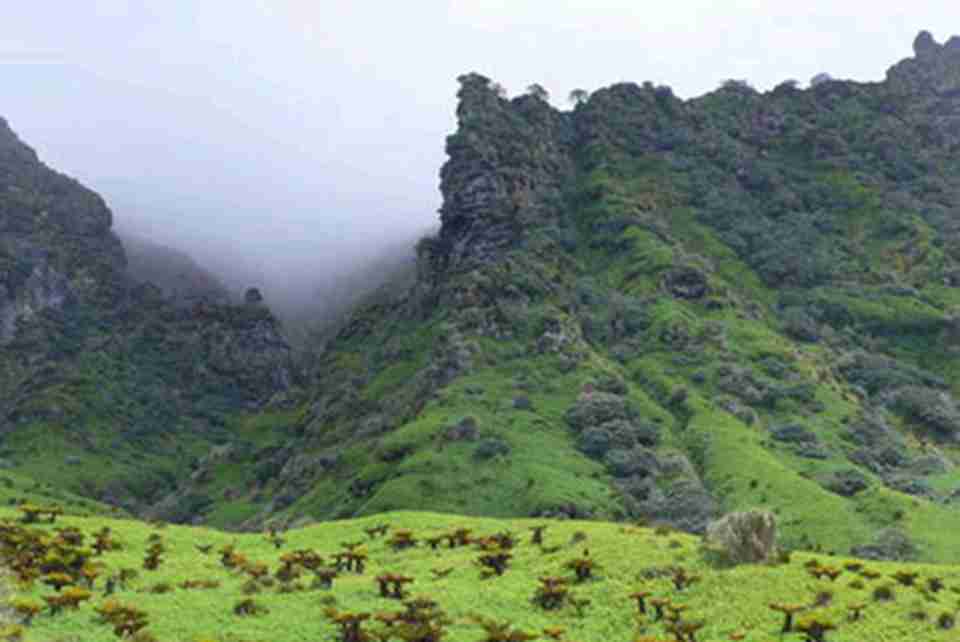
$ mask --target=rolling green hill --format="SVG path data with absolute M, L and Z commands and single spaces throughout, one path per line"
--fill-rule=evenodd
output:
M 18 613 L 40 610 L 24 630 L 27 642 L 117 641 L 113 625 L 131 620 L 142 625 L 141 640 L 181 641 L 280 642 L 343 638 L 335 617 L 366 616 L 361 635 L 384 633 L 396 640 L 498 641 L 528 639 L 669 641 L 672 618 L 694 625 L 693 639 L 702 642 L 737 639 L 752 642 L 806 639 L 801 630 L 815 621 L 835 628 L 825 635 L 830 642 L 917 640 L 944 642 L 955 639 L 960 572 L 956 566 L 871 562 L 799 552 L 779 563 L 728 567 L 712 562 L 696 537 L 667 529 L 591 521 L 472 518 L 425 512 L 399 512 L 317 525 L 276 534 L 230 534 L 204 528 L 177 526 L 154 527 L 141 521 L 75 517 L 59 518 L 54 525 L 3 523 L 4 539 L 20 529 L 43 533 L 52 550 L 75 550 L 57 538 L 83 538 L 95 576 L 91 590 L 82 581 L 54 591 L 51 573 L 21 585 L 11 603 Z M 337 554 L 349 551 L 364 559 L 363 570 L 341 568 L 325 587 L 322 578 Z M 409 578 L 399 598 L 381 594 L 378 579 L 388 574 Z M 78 608 L 65 607 L 51 615 L 46 598 L 53 599 L 79 597 Z M 783 634 L 784 614 L 770 605 L 786 605 L 798 608 L 790 632 Z M 480 559 L 505 553 L 509 556 L 499 575 Z M 104 552 L 96 556 L 90 548 L 105 527 L 109 529 Z M 157 568 L 144 568 L 149 549 L 160 550 Z M 416 624 L 387 623 L 393 614 L 406 612 Z M 451 547 L 460 528 L 472 543 Z M 545 526 L 540 544 L 532 542 L 534 526 Z M 552 592 L 543 592 L 544 578 L 555 578 Z M 435 603 L 433 607 L 409 606 L 422 598 Z M 579 581 L 574 566 L 591 567 Z M 400 545 L 404 529 L 415 546 Z M 644 613 L 640 613 L 637 593 L 644 593 Z M 9 509 L 0 509 L 2 517 L 14 518 Z

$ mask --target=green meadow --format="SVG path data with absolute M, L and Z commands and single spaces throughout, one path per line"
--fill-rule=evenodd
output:
M 960 569 L 956 566 L 865 561 L 797 551 L 773 564 L 727 566 L 703 546 L 700 538 L 668 528 L 593 521 L 479 518 L 424 512 L 392 512 L 364 518 L 326 522 L 284 532 L 235 534 L 210 529 L 99 517 L 59 516 L 54 523 L 21 524 L 17 510 L 3 508 L 4 557 L 10 562 L 12 532 L 27 528 L 51 550 L 58 540 L 81 533 L 89 557 L 84 566 L 96 570 L 88 598 L 53 615 L 44 598 L 58 595 L 44 573 L 28 581 L 8 574 L 9 604 L 23 612 L 38 609 L 30 625 L 4 629 L 9 638 L 38 642 L 106 642 L 120 639 L 101 615 L 112 603 L 141 611 L 145 625 L 130 639 L 187 642 L 280 642 L 332 640 L 402 640 L 499 641 L 544 639 L 575 641 L 640 640 L 752 641 L 821 639 L 838 642 L 922 640 L 932 642 L 958 639 L 954 623 L 960 601 Z M 329 587 L 321 587 L 314 572 L 292 563 L 294 577 L 278 573 L 295 551 L 318 553 L 327 569 L 337 554 L 349 550 L 366 559 L 362 571 L 340 569 Z M 385 623 L 423 599 L 436 605 L 419 611 L 428 624 L 420 628 Z M 794 630 L 783 634 L 784 614 L 771 605 L 796 608 L 792 630 L 818 621 L 830 629 L 820 638 Z M 409 577 L 401 598 L 382 597 L 377 578 L 386 574 Z M 551 576 L 567 591 L 558 601 L 534 601 L 537 592 Z M 346 637 L 333 618 L 369 614 L 355 638 Z M 104 526 L 115 549 L 96 555 L 90 548 Z M 502 575 L 480 562 L 482 556 L 507 554 Z M 155 570 L 144 568 L 147 549 L 158 544 L 162 550 Z M 451 547 L 445 535 L 468 529 L 470 543 Z M 572 562 L 589 559 L 590 575 L 579 581 Z M 416 545 L 400 549 L 403 530 Z M 533 543 L 535 526 L 544 526 L 541 543 Z M 695 630 L 678 634 L 674 621 Z M 646 593 L 641 614 L 636 595 Z M 11 611 L 8 621 L 23 620 Z M 114 592 L 106 597 L 108 581 Z

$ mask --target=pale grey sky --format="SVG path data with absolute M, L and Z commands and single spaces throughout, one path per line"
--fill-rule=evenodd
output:
M 882 79 L 886 68 L 908 55 L 916 32 L 928 28 L 940 42 L 960 31 L 960 14 L 954 2 L 695 0 L 406 0 L 154 0 L 34 0 L 4 3 L 0 16 L 0 113 L 49 164 L 90 184 L 108 197 L 122 226 L 128 220 L 161 240 L 178 240 L 186 249 L 212 248 L 221 260 L 232 252 L 255 257 L 271 282 L 304 269 L 333 274 L 349 262 L 345 258 L 436 222 L 438 170 L 444 159 L 444 137 L 454 129 L 456 75 L 475 70 L 502 82 L 512 94 L 537 81 L 551 91 L 559 106 L 572 87 L 594 89 L 624 80 L 670 84 L 681 97 L 700 96 L 727 78 L 743 78 L 764 90 L 789 77 L 805 81 L 818 72 L 864 81 Z

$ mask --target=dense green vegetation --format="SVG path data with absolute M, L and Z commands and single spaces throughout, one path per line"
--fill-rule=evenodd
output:
M 512 639 L 484 617 L 541 637 L 558 625 L 557 639 L 771 639 L 795 603 L 814 641 L 814 620 L 832 625 L 826 640 L 950 640 L 957 606 L 960 512 L 960 233 L 953 214 L 960 209 L 960 52 L 921 40 L 915 57 L 897 64 L 883 83 L 823 82 L 803 91 L 790 82 L 764 94 L 736 81 L 696 100 L 681 101 L 664 85 L 622 83 L 578 97 L 571 112 L 551 108 L 542 87 L 510 100 L 477 73 L 460 77 L 458 128 L 447 140 L 440 231 L 418 242 L 415 279 L 408 264 L 345 319 L 336 319 L 296 372 L 274 318 L 253 296 L 243 305 L 174 306 L 150 286 L 129 284 L 71 228 L 58 195 L 77 186 L 48 177 L 25 155 L 1 167 L 29 167 L 17 189 L 0 194 L 30 252 L 0 243 L 0 312 L 22 316 L 0 350 L 0 453 L 10 480 L 7 502 L 63 503 L 70 513 L 55 524 L 77 526 L 89 538 L 106 524 L 123 548 L 103 553 L 93 594 L 75 610 L 36 616 L 31 627 L 38 635 L 106 641 L 115 635 L 94 616 L 137 620 L 136 612 L 105 606 L 105 578 L 135 568 L 139 577 L 109 597 L 142 610 L 158 639 L 307 640 L 349 629 L 347 613 L 380 613 L 405 607 L 378 591 L 376 576 L 394 572 L 415 578 L 410 594 L 434 598 L 450 622 L 427 608 L 407 607 L 425 629 L 448 627 L 451 640 Z M 720 569 L 695 537 L 722 514 L 756 506 L 775 514 L 789 563 Z M 331 588 L 275 579 L 285 553 L 311 548 L 326 559 L 362 541 L 366 570 L 341 572 Z M 432 550 L 426 542 L 458 526 L 489 535 L 511 530 L 518 544 L 509 553 L 470 546 Z M 682 603 L 702 629 L 669 632 L 667 618 L 636 617 L 638 589 Z M 399 551 L 363 530 L 380 523 L 414 532 L 421 546 Z M 69 305 L 50 297 L 34 315 L 30 279 L 73 290 Z M 108 520 L 109 505 L 191 527 Z M 58 599 L 44 583 L 20 574 L 23 600 Z M 101 233 L 99 251 L 111 248 L 108 215 L 83 191 Z M 563 599 L 554 613 L 555 575 L 564 577 L 581 604 Z M 548 522 L 546 548 L 528 543 L 529 526 Z M 596 577 L 579 583 L 571 579 L 590 559 L 600 566 Z M 674 587 L 679 567 L 700 579 L 685 588 Z M 279 528 L 281 542 L 245 532 Z M 390 615 L 362 625 L 378 632 Z M 8 523 L 0 532 L 33 539 Z M 203 590 L 191 580 L 220 582 Z
M 452 641 L 542 639 L 572 640 L 635 639 L 651 642 L 677 639 L 714 640 L 825 639 L 831 641 L 924 639 L 932 642 L 955 639 L 960 573 L 957 567 L 863 561 L 801 552 L 770 564 L 730 566 L 720 565 L 695 536 L 668 529 L 591 521 L 472 518 L 421 512 L 389 513 L 270 534 L 230 534 L 207 529 L 101 518 L 59 517 L 55 523 L 17 524 L 15 511 L 2 508 L 5 557 L 14 533 L 32 532 L 53 553 L 37 566 L 18 565 L 13 619 L 30 618 L 25 640 L 109 642 L 118 638 L 113 629 L 139 632 L 139 640 L 279 642 L 324 639 L 367 639 L 342 634 L 352 616 L 367 617 L 360 630 L 379 639 Z M 379 585 L 388 576 L 405 577 L 399 599 L 388 582 L 384 596 Z M 789 632 L 783 635 L 785 609 L 796 609 Z M 801 632 L 816 630 L 816 623 L 827 625 L 825 638 Z M 71 567 L 76 554 L 86 558 L 86 566 Z M 52 605 L 75 600 L 78 607 Z M 543 527 L 537 544 L 533 527 Z
M 580 97 L 572 112 L 556 112 L 537 91 L 508 101 L 487 78 L 473 74 L 461 78 L 459 130 L 448 139 L 449 160 L 442 172 L 442 230 L 419 244 L 418 282 L 405 297 L 360 308 L 316 360 L 314 393 L 294 427 L 301 446 L 271 460 L 265 490 L 287 498 L 266 522 L 289 523 L 427 506 L 469 515 L 646 518 L 697 532 L 721 512 L 759 504 L 777 513 L 788 547 L 944 562 L 957 559 L 958 435 L 956 323 L 958 309 L 956 231 L 948 213 L 960 194 L 952 106 L 923 92 L 920 85 L 958 63 L 955 49 L 939 48 L 896 65 L 885 83 L 825 82 L 803 91 L 788 82 L 765 95 L 736 82 L 694 101 L 680 101 L 666 87 L 623 83 Z M 930 119 L 934 103 L 944 116 Z

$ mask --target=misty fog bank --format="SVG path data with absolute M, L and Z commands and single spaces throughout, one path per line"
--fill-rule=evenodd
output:
M 124 243 L 133 275 L 151 279 L 171 296 L 191 286 L 215 295 L 221 283 L 232 302 L 239 302 L 245 289 L 256 286 L 296 341 L 308 327 L 329 324 L 388 280 L 406 281 L 414 270 L 416 240 L 436 230 L 436 225 L 416 224 L 385 210 L 390 205 L 371 203 L 369 213 L 351 218 L 311 207 L 331 202 L 318 196 L 297 202 L 290 198 L 279 214 L 263 206 L 265 196 L 252 203 L 226 202 L 221 193 L 189 195 L 164 192 L 154 186 L 138 189 L 125 182 L 101 181 L 93 186 L 107 201 L 114 215 L 113 227 Z
M 640 3 L 631 0 L 509 3 L 498 0 L 464 3 L 303 2 L 299 0 L 247 3 L 226 1 L 144 3 L 110 0 L 40 3 L 6 3 L 0 25 L 0 66 L 4 81 L 0 113 L 46 163 L 100 192 L 114 211 L 116 230 L 187 252 L 236 294 L 254 285 L 284 318 L 297 318 L 321 301 L 342 300 L 357 278 L 366 282 L 393 264 L 383 256 L 400 256 L 438 222 L 437 172 L 444 160 L 444 138 L 456 128 L 456 76 L 475 70 L 503 84 L 513 96 L 532 83 L 541 83 L 560 107 L 572 88 L 595 89 L 621 80 L 667 82 L 679 97 L 700 96 L 728 78 L 744 78 L 760 89 L 826 71 L 838 78 L 881 79 L 890 61 L 910 55 L 910 41 L 919 30 L 956 21 L 955 3 L 938 0 L 908 7 L 812 0 L 801 7 L 751 1 Z

